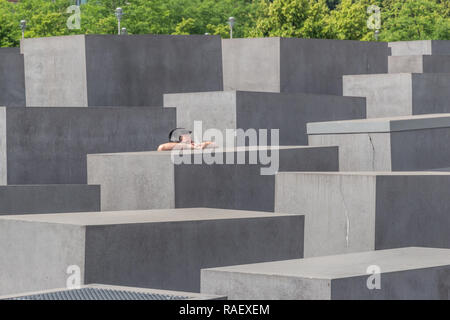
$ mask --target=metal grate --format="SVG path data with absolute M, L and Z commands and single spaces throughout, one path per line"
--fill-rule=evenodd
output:
M 76 289 L 52 292 L 11 298 L 7 300 L 183 300 L 188 299 L 191 297 L 165 294 L 138 292 L 119 290 L 95 288 L 83 288 L 79 289 Z

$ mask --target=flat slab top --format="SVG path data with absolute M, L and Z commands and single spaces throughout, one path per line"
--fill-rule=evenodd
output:
M 367 269 L 370 266 L 375 265 L 380 267 L 382 273 L 402 271 L 443 266 L 450 266 L 450 249 L 442 249 L 412 247 L 397 249 L 373 251 L 339 255 L 270 262 L 235 266 L 206 269 L 213 271 L 243 273 L 293 277 L 300 278 L 333 279 L 345 278 L 359 276 L 368 276 Z
M 310 172 L 304 171 L 292 171 L 288 172 L 278 172 L 277 175 L 316 175 L 339 176 L 449 176 L 450 172 L 444 171 L 410 171 L 412 172 L 404 171 L 385 171 L 387 172 L 379 171 L 361 171 L 347 172 L 343 171 L 335 172 L 329 171 L 331 172 L 324 172 L 320 171 L 314 172 L 315 171 Z
M 312 122 L 307 124 L 307 134 L 334 134 L 357 133 L 366 133 L 389 132 L 415 130 L 437 128 L 450 127 L 450 113 L 444 113 L 442 114 L 431 114 L 393 117 L 353 120 L 333 121 L 323 122 Z
M 161 106 L 128 106 L 124 105 L 122 106 L 92 106 L 88 107 L 66 106 L 41 106 L 25 107 L 27 106 L 16 107 L 0 106 L 0 108 L 7 110 L 20 111 L 31 113 L 35 112 L 36 113 L 42 111 L 44 112 L 47 111 L 69 112 L 90 113 L 97 113 L 103 110 L 109 110 L 119 112 L 123 112 L 127 113 L 133 111 L 140 110 L 149 111 L 156 112 L 154 111 L 164 112 L 165 109 Z
M 289 96 L 298 97 L 318 96 L 331 97 L 337 97 L 341 99 L 356 99 L 359 97 L 354 97 L 335 95 L 322 93 L 320 94 L 311 93 L 295 92 L 284 92 L 260 91 L 238 90 L 228 90 L 224 91 L 210 91 L 196 92 L 174 93 L 167 93 L 163 96 L 168 98 L 177 97 L 194 97 L 199 96 L 203 97 L 222 96 L 234 97 L 238 94 L 261 95 Z
M 225 148 L 208 148 L 200 150 L 182 150 L 182 154 L 190 154 L 209 153 L 216 152 L 214 153 L 239 152 L 259 151 L 272 150 L 282 150 L 305 149 L 325 149 L 331 147 L 323 146 L 249 146 L 245 147 Z M 128 152 L 110 153 L 88 154 L 89 157 L 98 156 L 170 156 L 173 151 L 143 151 L 139 152 Z
M 212 220 L 241 219 L 292 216 L 300 216 L 296 214 L 286 214 L 265 212 L 206 208 L 190 208 L 186 209 L 171 209 L 149 210 L 119 211 L 91 212 L 68 213 L 46 214 L 20 215 L 0 216 L 0 221 L 5 220 L 23 221 L 45 223 L 50 223 L 65 224 L 83 226 L 108 225 L 125 224 L 153 223 L 174 222 Z
M 446 55 L 450 54 L 450 41 L 446 40 L 416 40 L 412 41 L 403 41 L 389 42 L 387 46 L 391 48 L 391 56 L 408 55 L 425 54 L 442 55 Z
M 130 287 L 106 285 L 94 284 L 90 284 L 71 289 L 63 288 L 24 293 L 4 296 L 0 296 L 0 300 L 4 299 L 19 300 L 193 300 L 198 300 L 221 299 L 226 297 L 220 296 L 186 292 Z

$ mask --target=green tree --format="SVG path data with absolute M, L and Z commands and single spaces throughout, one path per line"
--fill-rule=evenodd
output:
M 232 16 L 236 18 L 236 24 L 233 32 L 235 37 L 258 37 L 273 36 L 315 38 L 328 38 L 362 40 L 374 40 L 374 31 L 367 28 L 367 7 L 374 4 L 382 7 L 382 23 L 380 39 L 386 41 L 428 39 L 450 39 L 450 0 L 444 0 L 149 0 L 90 0 L 81 7 L 81 28 L 70 30 L 66 24 L 71 14 L 66 12 L 67 8 L 74 4 L 75 0 L 22 0 L 17 3 L 0 0 L 0 46 L 18 46 L 21 35 L 19 23 L 22 19 L 27 20 L 26 37 L 41 37 L 74 34 L 117 34 L 117 22 L 114 13 L 117 7 L 123 7 L 122 26 L 127 28 L 129 34 L 218 34 L 225 38 L 229 36 L 228 18 Z
M 449 6 L 448 2 L 432 0 L 404 0 L 400 1 L 392 1 L 383 13 L 383 22 L 382 26 L 381 39 L 385 41 L 414 40 L 435 39 L 450 39 L 450 25 Z
M 14 4 L 10 3 L 5 0 L 0 0 L 0 47 L 12 47 L 18 45 L 21 34 L 19 27 L 19 22 L 16 18 Z
M 326 26 L 329 13 L 329 10 L 325 0 L 274 0 L 273 2 L 265 1 L 261 1 L 261 17 L 257 20 L 255 29 L 249 35 L 258 37 L 265 36 L 300 37 L 310 38 L 313 37 L 319 38 L 324 37 L 329 34 Z
M 373 30 L 368 29 L 367 24 L 369 16 L 366 9 L 371 5 L 379 5 L 379 2 L 371 0 L 361 0 L 357 1 L 347 0 L 342 0 L 340 4 L 331 13 L 328 23 L 329 33 L 334 34 L 336 39 L 355 40 L 373 40 Z

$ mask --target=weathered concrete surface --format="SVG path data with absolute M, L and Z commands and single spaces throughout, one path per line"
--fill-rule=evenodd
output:
M 388 65 L 389 73 L 450 73 L 450 52 L 449 55 L 422 55 L 400 56 L 388 56 Z
M 255 92 L 233 91 L 190 93 L 180 94 L 164 94 L 164 107 L 176 107 L 177 119 L 177 127 L 182 127 L 194 130 L 194 121 L 202 121 L 202 133 L 211 128 L 220 130 L 225 138 L 226 129 L 269 129 L 279 129 L 279 145 L 307 145 L 306 125 L 308 122 L 319 121 L 357 119 L 366 118 L 365 98 L 360 98 L 326 95 Z M 199 133 L 194 131 L 195 136 Z
M 190 209 L 88 213 L 76 213 L 10 216 L 0 217 L 0 286 L 0 295 L 65 287 L 68 276 L 67 267 L 75 265 L 80 267 L 81 284 L 95 283 L 172 290 L 200 292 L 200 269 L 212 267 L 299 258 L 303 257 L 303 231 L 304 218 L 300 215 L 271 214 L 266 212 L 237 211 L 196 208 Z
M 371 118 L 399 116 L 434 113 L 443 113 L 450 112 L 450 73 L 433 74 L 429 73 L 418 74 L 404 73 L 397 74 L 357 75 L 348 75 L 343 77 L 344 85 L 343 92 L 345 96 L 358 96 L 367 98 L 367 118 Z
M 87 155 L 87 178 L 90 185 L 94 181 L 101 186 L 101 206 L 102 210 L 131 210 L 154 209 L 175 208 L 175 176 L 174 165 L 171 160 L 170 152 L 154 152 L 117 153 L 111 154 L 91 154 Z M 199 181 L 197 179 L 191 183 L 195 184 Z
M 201 293 L 227 295 L 230 300 L 239 299 L 267 300 L 283 299 L 306 300 L 314 299 L 333 300 L 405 300 L 409 299 L 446 300 L 450 299 L 450 250 L 446 249 L 411 248 L 365 252 L 350 254 L 262 263 L 207 269 L 203 269 L 201 275 Z M 366 283 L 375 284 L 369 276 L 375 276 L 367 271 L 370 266 L 379 266 L 380 289 L 369 289 Z
M 170 152 L 148 152 L 105 154 L 88 154 L 88 183 L 101 185 L 102 210 L 158 209 L 163 208 L 206 207 L 249 210 L 274 211 L 274 190 L 275 178 L 273 174 L 277 171 L 339 171 L 337 147 L 318 148 L 301 146 L 299 147 L 252 147 L 232 149 L 206 149 L 202 151 L 185 151 L 186 161 L 180 165 L 179 157 L 172 161 Z M 241 157 L 245 160 L 243 164 L 237 164 Z M 249 159 L 256 155 L 256 160 L 251 163 Z M 270 175 L 262 175 L 266 169 Z M 268 156 L 267 162 L 261 157 Z M 197 156 L 200 162 L 195 162 Z
M 0 108 L 0 172 L 1 184 L 82 184 L 87 182 L 86 165 L 86 157 L 88 153 L 155 150 L 159 144 L 167 141 L 167 134 L 175 125 L 175 111 L 160 107 L 110 108 L 106 107 L 98 108 Z
M 47 300 L 50 298 L 54 298 L 51 300 L 66 300 L 67 297 L 74 297 L 69 300 L 109 300 L 102 296 L 97 298 L 98 293 L 87 292 L 84 290 L 103 290 L 112 297 L 112 300 L 226 300 L 226 296 L 209 295 L 190 292 L 152 289 L 124 286 L 117 286 L 97 284 L 90 284 L 88 285 L 83 285 L 78 288 L 69 289 L 65 288 L 46 290 L 1 296 L 0 300 Z
M 20 52 L 20 48 L 0 48 L 0 106 L 16 106 L 23 107 L 26 105 L 25 98 L 24 63 L 24 59 Z
M 339 155 L 340 171 L 409 171 L 450 168 L 450 149 L 446 141 L 450 138 L 450 114 L 432 114 L 426 115 L 343 121 L 309 123 L 307 128 L 309 136 L 309 144 L 313 146 L 339 146 Z
M 226 90 L 269 91 L 276 92 L 297 92 L 342 95 L 342 76 L 346 74 L 356 74 L 387 73 L 388 43 L 333 40 L 285 38 L 253 38 L 251 39 L 222 39 L 224 88 Z
M 293 213 L 301 211 L 305 213 L 305 256 L 309 257 L 381 249 L 397 248 L 408 246 L 419 246 L 445 248 L 450 248 L 450 238 L 447 233 L 450 226 L 450 201 L 448 195 L 450 184 L 450 173 L 438 172 L 405 172 L 401 173 L 371 172 L 312 173 L 296 172 L 282 172 L 276 175 L 275 192 L 275 211 Z
M 407 41 L 389 42 L 388 45 L 390 49 L 391 56 L 419 55 L 450 55 L 450 41 L 446 40 L 421 40 L 417 41 Z
M 162 106 L 164 93 L 181 92 L 214 91 L 223 89 L 221 53 L 221 41 L 219 36 L 187 36 L 141 35 L 118 36 L 114 35 L 75 35 L 71 36 L 27 39 L 21 42 L 25 60 L 25 78 L 27 97 L 27 106 L 64 106 L 75 107 L 98 106 Z
M 0 215 L 25 214 L 48 213 L 77 212 L 90 211 L 100 211 L 100 187 L 97 185 L 59 185 L 20 185 L 0 186 Z
M 21 40 L 21 51 L 24 57 L 25 84 L 27 101 L 27 106 L 54 106 L 75 107 L 88 106 L 87 93 L 86 70 L 86 56 L 85 35 L 74 35 L 72 36 L 38 38 L 30 38 Z

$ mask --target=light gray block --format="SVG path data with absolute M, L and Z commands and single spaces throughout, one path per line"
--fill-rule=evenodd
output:
M 20 52 L 19 48 L 0 48 L 0 106 L 15 106 L 24 107 L 26 103 L 25 99 L 24 64 L 24 59 Z
M 203 132 L 211 128 L 220 130 L 225 138 L 226 129 L 257 129 L 279 129 L 279 145 L 307 145 L 306 122 L 319 121 L 353 119 L 360 119 L 366 117 L 365 99 L 360 98 L 325 95 L 278 93 L 233 91 L 191 93 L 183 94 L 164 94 L 164 107 L 176 107 L 177 119 L 177 126 L 194 130 L 194 121 L 201 121 Z M 199 132 L 194 132 L 197 136 Z
M 152 152 L 101 154 L 89 154 L 87 162 L 89 183 L 101 185 L 102 210 L 156 209 L 163 208 L 207 207 L 248 210 L 274 211 L 274 188 L 275 178 L 273 174 L 277 171 L 338 171 L 338 151 L 336 147 L 302 147 L 252 147 L 232 149 L 207 149 L 203 151 L 184 151 L 190 164 L 171 161 L 171 152 Z M 270 163 L 265 163 L 260 156 L 269 155 Z M 250 154 L 257 157 L 252 165 L 249 160 Z M 241 157 L 247 159 L 242 165 L 236 161 Z M 262 175 L 263 170 L 268 170 L 269 175 Z M 226 161 L 231 158 L 232 163 Z M 213 162 L 213 157 L 218 160 Z M 219 164 L 220 158 L 223 164 Z
M 86 157 L 87 153 L 138 151 L 156 149 L 158 145 L 166 141 L 168 132 L 175 127 L 175 111 L 159 107 L 140 107 L 118 108 L 110 107 L 88 108 L 46 107 L 34 108 L 0 107 L 0 184 L 81 184 L 86 183 Z
M 388 65 L 389 73 L 450 73 L 450 54 L 448 55 L 421 55 L 399 56 L 388 56 Z
M 330 173 L 282 172 L 276 175 L 275 192 L 275 211 L 292 213 L 305 212 L 305 257 L 320 256 L 353 252 L 414 246 L 450 248 L 450 239 L 448 232 L 450 225 L 450 201 L 448 195 L 450 184 L 450 173 L 418 172 L 389 173 L 385 172 L 352 172 Z
M 78 185 L 74 184 L 64 185 L 18 185 L 0 186 L 0 215 L 25 214 L 48 213 L 76 212 L 91 211 L 100 211 L 100 187 L 97 185 Z
M 342 75 L 350 74 L 387 73 L 388 43 L 314 39 L 280 38 L 249 38 L 245 39 L 222 39 L 224 90 L 237 90 L 283 92 L 295 92 L 342 95 Z
M 3 295 L 65 287 L 69 277 L 80 274 L 80 285 L 94 283 L 171 290 L 200 292 L 200 272 L 201 268 L 299 258 L 303 257 L 303 238 L 302 234 L 304 219 L 302 215 L 271 214 L 264 212 L 236 211 L 199 208 L 190 209 L 88 213 L 76 213 L 10 216 L 0 217 L 0 291 Z
M 345 96 L 364 97 L 367 99 L 367 118 L 372 118 L 437 113 L 443 113 L 450 112 L 450 73 L 439 73 L 434 74 L 428 73 L 419 74 L 415 73 L 400 73 L 396 74 L 356 75 L 348 75 L 343 77 L 344 87 L 343 91 Z
M 391 56 L 419 55 L 450 55 L 450 41 L 446 40 L 421 40 L 417 41 L 405 41 L 389 42 L 388 45 L 390 49 Z
M 282 261 L 225 267 L 202 270 L 201 279 L 201 293 L 227 295 L 230 300 L 239 299 L 268 300 L 282 299 L 305 300 L 315 299 L 326 300 L 403 300 L 414 299 L 437 300 L 450 300 L 450 250 L 446 249 L 416 248 L 411 247 L 401 249 L 374 251 L 350 254 Z M 374 275 L 367 271 L 370 266 L 378 266 L 380 283 L 379 289 L 369 289 L 367 283 L 372 284 L 376 282 L 369 277 Z
M 223 86 L 221 58 L 221 41 L 219 36 L 178 36 L 156 35 L 130 35 L 126 36 L 108 35 L 73 35 L 69 36 L 26 39 L 22 41 L 22 51 L 24 55 L 27 106 L 61 106 L 76 107 L 99 106 L 162 106 L 163 93 L 188 92 L 222 90 Z
M 117 286 L 93 284 L 80 286 L 79 288 L 63 288 L 24 293 L 12 295 L 1 296 L 0 300 L 224 300 L 227 298 L 223 296 L 201 294 L 189 292 L 150 289 L 133 287 Z
M 339 155 L 340 171 L 413 171 L 446 168 L 450 167 L 450 149 L 447 142 L 450 137 L 450 114 L 431 114 L 429 115 L 422 115 L 373 119 L 311 123 L 307 125 L 309 144 L 313 146 L 339 146 Z

